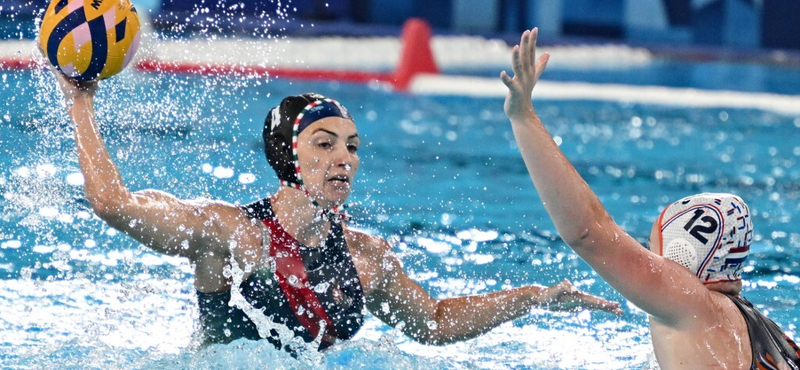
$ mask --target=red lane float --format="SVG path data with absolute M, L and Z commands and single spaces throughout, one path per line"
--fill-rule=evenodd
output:
M 0 69 L 5 70 L 28 70 L 36 68 L 37 64 L 32 60 L 27 58 L 15 57 L 4 57 L 0 59 Z
M 370 83 L 377 82 L 391 84 L 396 90 L 405 91 L 415 76 L 422 73 L 427 74 L 438 74 L 439 71 L 434 59 L 430 44 L 431 28 L 425 20 L 414 18 L 405 21 L 402 32 L 402 44 L 400 61 L 394 72 L 355 71 L 339 70 L 289 68 L 252 65 L 208 64 L 163 61 L 156 59 L 141 59 L 134 66 L 137 70 L 147 72 L 210 75 L 230 75 L 250 77 L 266 76 L 292 79 L 311 80 L 333 80 L 354 83 Z M 21 70 L 27 70 L 37 68 L 37 63 L 29 58 L 15 57 L 0 57 L 0 69 Z
M 176 73 L 206 75 L 231 75 L 251 77 L 264 76 L 310 80 L 334 80 L 357 83 L 384 82 L 392 83 L 393 75 L 389 73 L 331 70 L 303 69 L 242 65 L 179 63 L 154 60 L 142 60 L 136 64 L 136 69 L 145 72 Z
M 393 85 L 397 90 L 406 91 L 410 83 L 417 74 L 439 74 L 430 45 L 431 29 L 427 22 L 418 18 L 413 18 L 406 21 L 403 27 L 402 36 L 402 41 L 401 58 L 394 75 Z

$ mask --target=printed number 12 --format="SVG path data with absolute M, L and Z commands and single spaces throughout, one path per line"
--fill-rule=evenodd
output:
M 702 209 L 696 209 L 694 215 L 683 228 L 686 230 L 699 241 L 706 245 L 709 239 L 700 233 L 710 234 L 716 231 L 718 226 L 717 220 L 709 216 L 700 217 L 706 212 Z M 704 225 L 700 224 L 694 225 L 698 219 L 706 224 Z

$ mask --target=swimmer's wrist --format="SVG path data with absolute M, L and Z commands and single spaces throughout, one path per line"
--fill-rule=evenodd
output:
M 525 108 L 508 116 L 512 123 L 529 124 L 534 122 L 539 121 L 537 113 L 532 103 Z

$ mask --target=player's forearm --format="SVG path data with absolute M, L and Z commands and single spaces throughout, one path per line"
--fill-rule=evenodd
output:
M 546 209 L 562 238 L 573 247 L 579 247 L 598 222 L 607 220 L 607 213 L 593 192 L 558 147 L 536 114 L 532 110 L 530 113 L 518 118 L 511 119 L 512 127 L 519 149 L 535 187 Z
M 527 286 L 511 290 L 481 295 L 450 298 L 439 301 L 436 307 L 435 324 L 426 341 L 432 344 L 445 344 L 473 338 L 485 333 L 503 323 L 520 317 L 529 314 L 531 308 L 538 304 L 538 294 L 543 288 L 535 286 Z
M 131 194 L 125 186 L 118 170 L 111 158 L 102 140 L 94 115 L 93 100 L 89 97 L 78 97 L 73 100 L 73 106 L 70 110 L 70 114 L 76 125 L 75 130 L 75 138 L 78 151 L 79 162 L 84 179 L 84 190 L 88 201 L 97 212 L 102 212 L 118 206 L 130 198 Z

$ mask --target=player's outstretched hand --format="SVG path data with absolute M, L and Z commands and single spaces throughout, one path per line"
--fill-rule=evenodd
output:
M 525 116 L 534 112 L 531 97 L 532 91 L 540 76 L 546 67 L 550 54 L 544 53 L 536 60 L 536 43 L 538 35 L 538 27 L 529 31 L 527 29 L 521 36 L 520 44 L 515 46 L 512 53 L 512 69 L 514 76 L 509 76 L 506 71 L 502 71 L 500 77 L 509 90 L 504 105 L 504 110 L 507 116 L 512 120 L 524 118 Z
M 539 293 L 539 306 L 552 311 L 578 311 L 584 309 L 596 310 L 610 312 L 616 314 L 622 314 L 619 303 L 610 301 L 582 292 L 572 285 L 569 280 L 565 280 L 557 284 L 546 288 Z

